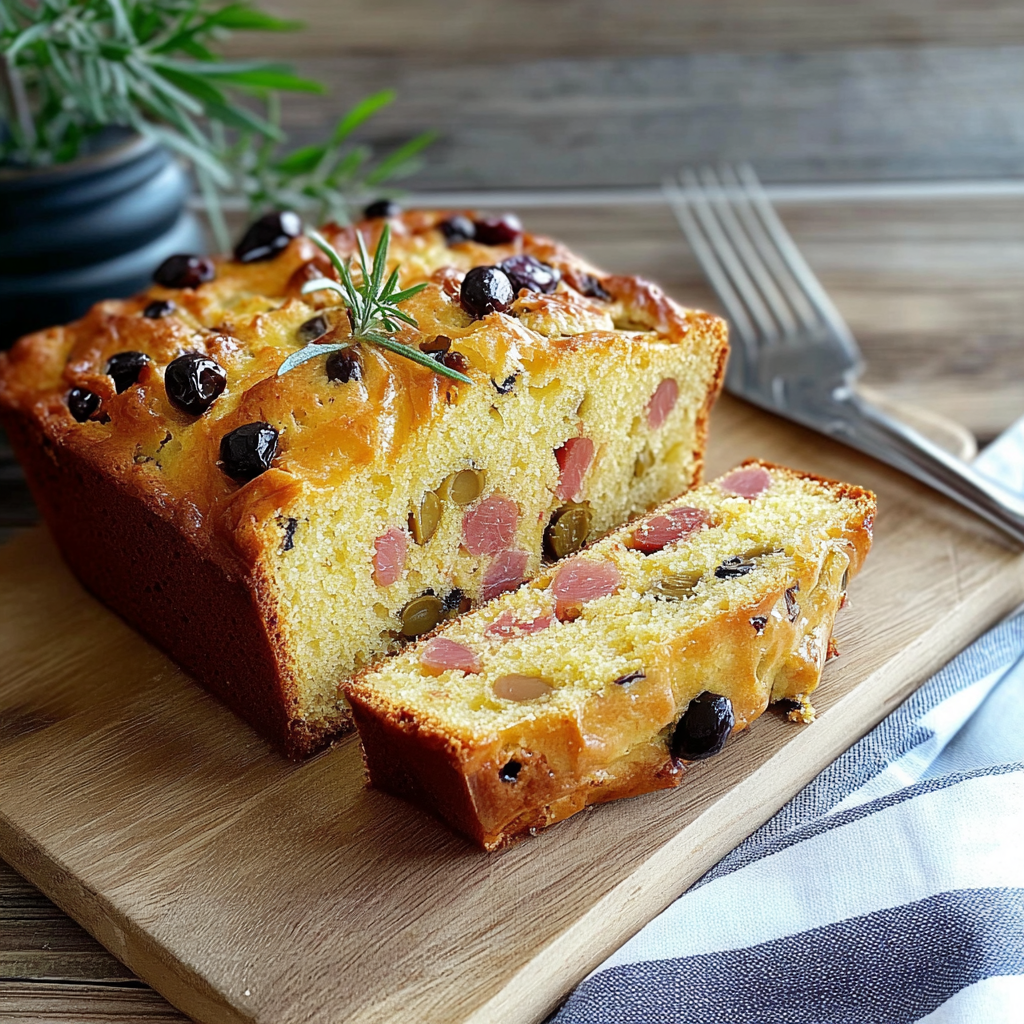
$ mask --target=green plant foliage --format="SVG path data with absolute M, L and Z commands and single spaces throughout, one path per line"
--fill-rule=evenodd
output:
M 24 166 L 41 166 L 72 161 L 99 131 L 110 125 L 126 126 L 158 140 L 192 164 L 222 246 L 228 242 L 220 202 L 223 195 L 244 195 L 254 214 L 270 208 L 294 208 L 319 221 L 331 217 L 346 224 L 353 205 L 380 193 L 379 185 L 411 173 L 434 134 L 425 132 L 376 161 L 369 146 L 352 142 L 351 134 L 396 97 L 390 89 L 366 98 L 341 118 L 330 140 L 284 152 L 279 109 L 279 93 L 323 93 L 322 84 L 299 76 L 286 63 L 220 60 L 214 49 L 233 31 L 293 32 L 302 24 L 277 18 L 244 3 L 220 4 L 199 0 L 0 0 L 0 162 Z
M 307 234 L 329 258 L 340 279 L 321 278 L 307 282 L 302 289 L 303 294 L 324 290 L 333 291 L 341 298 L 347 308 L 352 330 L 352 339 L 339 343 L 314 341 L 289 355 L 276 372 L 279 377 L 312 358 L 349 347 L 357 340 L 370 342 L 420 364 L 445 377 L 471 384 L 470 378 L 434 359 L 413 346 L 398 342 L 387 335 L 400 329 L 400 321 L 418 328 L 418 323 L 412 315 L 399 308 L 400 304 L 427 288 L 426 282 L 399 291 L 399 267 L 395 268 L 385 281 L 385 275 L 391 230 L 385 223 L 372 262 L 368 255 L 360 232 L 356 233 L 359 254 L 360 284 L 356 284 L 351 272 L 351 260 L 343 261 L 334 247 L 315 230 L 307 229 Z

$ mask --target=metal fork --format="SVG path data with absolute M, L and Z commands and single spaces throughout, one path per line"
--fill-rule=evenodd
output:
M 678 178 L 664 181 L 664 192 L 686 237 L 724 307 L 731 324 L 732 349 L 726 380 L 727 389 L 747 400 L 858 449 L 901 470 L 964 505 L 1024 545 L 1024 501 L 984 477 L 922 435 L 870 404 L 854 389 L 864 365 L 856 340 L 780 221 L 750 166 L 683 169 Z

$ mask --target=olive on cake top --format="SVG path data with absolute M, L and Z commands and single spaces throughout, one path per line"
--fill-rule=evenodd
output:
M 709 409 L 720 387 L 727 349 L 725 324 L 713 315 L 681 308 L 643 279 L 601 273 L 554 241 L 524 231 L 515 216 L 408 211 L 375 205 L 358 225 L 325 225 L 318 245 L 293 213 L 271 213 L 253 224 L 230 257 L 172 256 L 156 270 L 153 287 L 132 298 L 99 302 L 80 321 L 25 337 L 0 358 L 0 413 L 36 499 L 67 561 L 85 585 L 294 758 L 308 755 L 346 729 L 351 716 L 338 685 L 352 671 L 449 617 L 514 587 L 538 572 L 543 559 L 561 556 L 700 479 Z M 372 292 L 364 325 L 338 269 L 351 260 L 352 288 Z M 387 231 L 379 278 L 369 259 Z
M 773 703 L 781 704 L 792 720 L 812 720 L 810 698 L 831 651 L 835 615 L 870 546 L 876 501 L 869 491 L 752 460 L 708 485 L 694 489 L 549 568 L 528 584 L 450 623 L 346 683 L 371 784 L 421 805 L 482 846 L 493 850 L 595 804 L 681 784 L 688 763 L 717 755 L 733 732 L 747 727 Z

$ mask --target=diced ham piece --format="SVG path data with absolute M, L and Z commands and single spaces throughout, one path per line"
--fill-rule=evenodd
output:
M 524 580 L 528 557 L 526 551 L 508 550 L 499 554 L 488 568 L 483 578 L 482 599 L 487 601 L 507 591 L 515 590 Z
M 517 635 L 523 635 L 539 632 L 549 627 L 553 620 L 551 614 L 543 614 L 529 621 L 518 620 L 511 612 L 505 611 L 492 623 L 485 630 L 485 635 L 501 639 L 507 639 Z
M 612 562 L 595 562 L 587 559 L 577 558 L 563 564 L 556 573 L 551 588 L 556 600 L 556 616 L 561 620 L 576 617 L 583 603 L 615 593 L 622 580 L 618 569 Z
M 633 536 L 634 546 L 646 555 L 662 550 L 668 545 L 687 538 L 709 522 L 710 518 L 705 510 L 693 507 L 675 508 L 664 515 L 655 517 L 637 528 Z
M 463 515 L 463 544 L 469 553 L 476 556 L 485 555 L 494 555 L 508 548 L 514 539 L 519 516 L 518 506 L 513 500 L 500 494 L 494 494 Z
M 383 587 L 392 585 L 400 578 L 405 564 L 407 552 L 407 539 L 405 533 L 397 528 L 392 528 L 375 539 L 373 561 L 374 568 L 373 577 L 376 584 Z
M 648 425 L 653 429 L 657 429 L 661 427 L 677 403 L 679 392 L 678 382 L 670 377 L 661 381 L 648 403 L 647 410 Z
M 427 643 L 421 651 L 419 659 L 422 666 L 429 674 L 435 675 L 448 670 L 459 670 L 465 673 L 479 673 L 482 668 L 482 660 L 479 654 L 466 646 L 443 637 L 436 637 Z
M 561 500 L 572 501 L 578 498 L 584 477 L 593 459 L 595 451 L 594 441 L 585 437 L 578 437 L 569 439 L 554 452 L 560 471 L 560 478 L 555 493 Z
M 752 466 L 739 469 L 731 473 L 720 481 L 719 485 L 724 492 L 751 500 L 758 498 L 768 491 L 772 482 L 771 474 L 763 466 Z

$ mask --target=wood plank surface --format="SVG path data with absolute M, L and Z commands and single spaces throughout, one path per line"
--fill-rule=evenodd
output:
M 864 0 L 821 3 L 810 0 L 691 0 L 681 4 L 659 0 L 561 0 L 557 4 L 536 0 L 270 0 L 264 6 L 283 17 L 304 20 L 307 31 L 281 37 L 239 36 L 233 45 L 237 54 L 385 54 L 401 57 L 435 55 L 454 60 L 485 56 L 495 62 L 519 60 L 525 55 L 573 55 L 584 56 L 674 54 L 714 49 L 747 52 L 947 43 L 969 47 L 1024 42 L 1024 9 L 1012 0 L 988 0 L 967 4 L 953 0 Z
M 0 679 L 0 854 L 174 1004 L 200 1021 L 306 1022 L 333 1021 L 539 1021 L 583 974 L 657 912 L 959 649 L 1024 597 L 1024 560 L 971 516 L 876 463 L 727 398 L 713 414 L 710 473 L 754 453 L 874 487 L 880 496 L 875 547 L 836 629 L 842 656 L 826 668 L 817 723 L 804 729 L 769 715 L 714 760 L 695 766 L 683 788 L 596 808 L 502 854 L 485 856 L 402 802 L 365 789 L 355 740 L 301 766 L 289 764 L 71 581 L 43 532 L 33 531 L 0 549 L 0 644 L 6 668 Z
M 339 115 L 358 99 L 382 88 L 396 88 L 400 99 L 361 129 L 361 137 L 386 147 L 430 126 L 441 134 L 413 182 L 419 188 L 603 186 L 656 184 L 683 164 L 722 160 L 751 160 L 765 180 L 786 182 L 1019 177 L 1024 171 L 1024 46 L 981 48 L 935 47 L 743 54 L 716 51 L 664 56 L 541 59 L 519 48 L 515 63 L 496 61 L 488 50 L 462 59 L 420 56 L 304 56 L 296 63 L 303 72 L 329 84 L 329 96 L 292 96 L 283 103 L 284 123 L 296 143 L 323 139 Z

